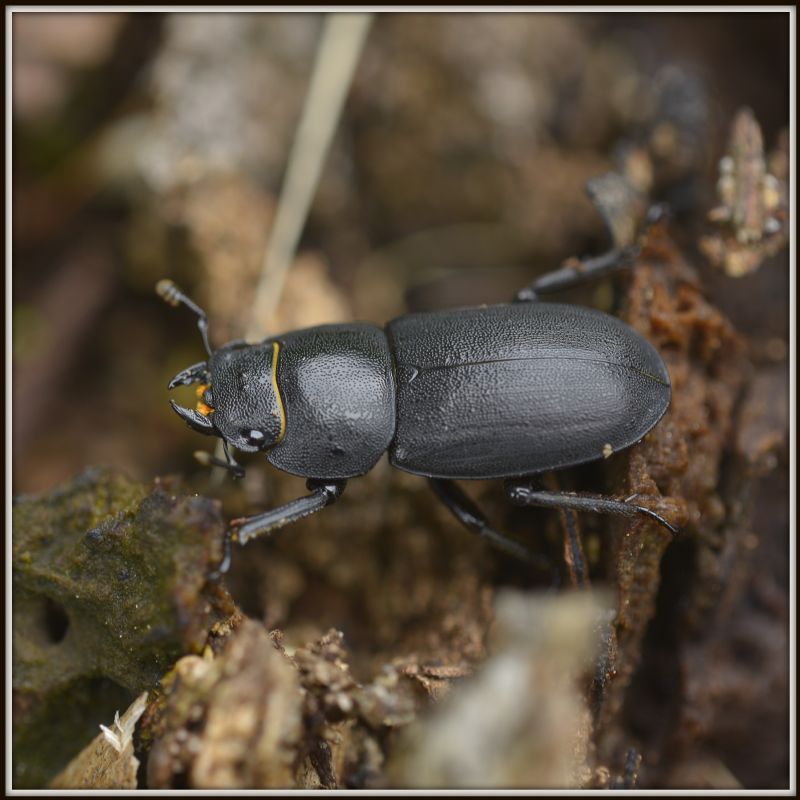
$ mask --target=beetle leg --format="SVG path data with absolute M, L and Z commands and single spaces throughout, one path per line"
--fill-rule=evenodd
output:
M 559 509 L 559 514 L 563 536 L 564 558 L 570 582 L 573 587 L 588 588 L 590 584 L 588 566 L 583 547 L 578 517 L 575 511 L 571 509 Z M 537 475 L 533 480 L 537 482 L 529 485 L 548 490 L 553 491 L 560 491 L 557 475 L 551 472 L 541 478 Z M 543 482 L 541 487 L 539 481 Z
M 525 547 L 493 529 L 478 507 L 454 481 L 438 478 L 429 478 L 429 482 L 435 494 L 462 524 L 473 532 L 484 538 L 500 550 L 521 560 L 548 569 L 552 568 L 549 561 L 540 555 L 532 553 Z
M 226 532 L 223 547 L 223 558 L 216 570 L 211 574 L 211 579 L 218 579 L 230 567 L 231 543 L 236 542 L 243 545 L 252 539 L 271 532 L 319 511 L 339 499 L 346 485 L 346 480 L 332 480 L 324 481 L 311 479 L 307 481 L 307 486 L 311 493 L 270 511 L 258 515 L 232 520 L 229 528 Z
M 547 491 L 534 489 L 526 483 L 514 482 L 507 482 L 506 489 L 508 495 L 512 502 L 519 505 L 530 505 L 563 509 L 572 509 L 578 511 L 592 511 L 598 513 L 607 513 L 625 516 L 635 516 L 640 514 L 650 517 L 665 527 L 673 534 L 679 533 L 676 528 L 656 513 L 644 507 L 628 502 L 597 495 Z
M 541 295 L 553 293 L 579 284 L 585 281 L 597 279 L 632 266 L 640 251 L 639 245 L 618 249 L 613 249 L 599 256 L 568 260 L 564 266 L 540 276 L 528 285 L 517 292 L 514 298 L 514 302 L 532 302 L 538 300 Z
M 230 525 L 234 528 L 233 539 L 243 545 L 254 538 L 285 526 L 319 511 L 323 508 L 336 502 L 344 491 L 346 481 L 331 481 L 309 480 L 306 485 L 312 493 L 270 511 L 250 517 L 233 520 Z
M 572 587 L 586 588 L 589 586 L 589 575 L 576 515 L 572 509 L 560 509 L 564 538 L 564 555 Z
M 632 267 L 639 255 L 651 229 L 668 217 L 668 210 L 665 206 L 656 204 L 650 207 L 646 215 L 643 228 L 636 244 L 625 247 L 615 248 L 599 256 L 569 259 L 562 267 L 540 276 L 525 287 L 517 292 L 514 298 L 514 302 L 532 302 L 538 300 L 541 295 L 552 293 Z
M 198 463 L 206 467 L 213 466 L 220 467 L 227 470 L 232 473 L 234 479 L 239 479 L 245 477 L 245 469 L 230 457 L 227 461 L 219 458 L 206 451 L 202 451 L 198 450 L 193 453 L 194 457 Z
M 208 576 L 209 580 L 214 581 L 219 581 L 223 574 L 227 573 L 230 567 L 232 552 L 232 532 L 229 527 L 225 532 L 223 540 L 223 554 L 221 559 L 217 566 Z
M 320 481 L 310 480 L 306 483 L 312 493 L 263 514 L 233 520 L 226 531 L 223 543 L 223 556 L 218 566 L 208 577 L 212 580 L 219 580 L 230 568 L 233 541 L 244 545 L 251 539 L 280 528 L 316 512 L 338 500 L 345 488 L 346 481 Z
M 235 479 L 239 479 L 243 478 L 245 474 L 245 470 L 235 459 L 231 451 L 233 449 L 224 438 L 222 442 L 223 449 L 226 459 L 225 467 L 230 471 Z

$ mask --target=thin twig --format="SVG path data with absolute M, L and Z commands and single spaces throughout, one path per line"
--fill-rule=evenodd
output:
M 326 16 L 309 89 L 289 158 L 274 224 L 262 264 L 262 271 L 246 335 L 249 340 L 261 339 L 265 332 L 265 321 L 278 305 L 287 273 L 292 262 L 319 180 L 366 37 L 373 15 L 366 13 L 335 13 Z
M 277 307 L 319 180 L 373 16 L 368 13 L 337 13 L 326 15 L 308 91 L 298 126 L 287 161 L 287 167 L 274 222 L 262 263 L 262 269 L 250 318 L 245 335 L 249 341 L 259 341 L 266 333 L 266 320 Z M 216 467 L 212 470 L 211 485 L 220 485 L 226 470 Z M 216 458 L 222 458 L 223 447 L 221 441 L 216 447 Z

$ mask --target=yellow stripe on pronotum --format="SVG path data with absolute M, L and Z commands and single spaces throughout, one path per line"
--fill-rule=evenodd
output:
M 196 405 L 197 412 L 206 417 L 213 413 L 214 409 L 206 404 L 203 400 L 203 396 L 205 392 L 210 386 L 210 384 L 201 384 L 196 388 L 195 392 L 198 399 Z
M 280 416 L 280 432 L 275 444 L 276 445 L 280 443 L 284 437 L 286 429 L 286 419 L 285 410 L 281 394 L 279 389 L 277 377 L 277 370 L 280 347 L 279 342 L 273 341 L 272 376 L 272 380 L 273 388 L 278 404 Z

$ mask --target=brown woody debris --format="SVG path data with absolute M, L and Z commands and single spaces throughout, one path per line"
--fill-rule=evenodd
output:
M 217 659 L 186 655 L 163 680 L 164 698 L 157 702 L 160 710 L 146 722 L 155 734 L 147 765 L 147 786 L 162 789 L 189 786 L 196 788 L 279 788 L 293 785 L 295 751 L 301 735 L 302 696 L 297 675 L 259 624 L 245 620 Z
M 667 235 L 663 224 L 652 229 L 628 291 L 627 321 L 660 349 L 669 370 L 674 395 L 666 416 L 628 456 L 627 491 L 641 503 L 651 496 L 656 504 L 651 506 L 681 529 L 677 542 L 696 538 L 702 551 L 715 548 L 724 519 L 725 502 L 721 495 L 721 466 L 733 432 L 735 407 L 749 370 L 744 344 L 728 322 L 701 294 L 695 274 Z M 636 519 L 617 534 L 611 563 L 619 595 L 619 613 L 609 633 L 609 654 L 601 665 L 596 682 L 602 758 L 610 758 L 621 746 L 614 728 L 631 679 L 639 666 L 645 632 L 654 616 L 664 553 L 674 539 L 664 528 L 646 519 Z M 707 591 L 711 575 L 696 585 L 701 592 Z
M 116 713 L 114 723 L 111 727 L 101 726 L 102 732 L 71 761 L 69 765 L 52 780 L 49 789 L 109 789 L 128 790 L 137 788 L 137 773 L 140 761 L 134 756 L 133 731 L 147 704 L 147 693 L 142 693 L 122 716 Z
M 352 678 L 341 632 L 331 630 L 320 639 L 290 653 L 284 648 L 280 631 L 269 635 L 259 624 L 246 619 L 227 632 L 227 640 L 215 657 L 210 648 L 203 657 L 188 656 L 181 659 L 163 681 L 161 696 L 151 706 L 144 721 L 145 736 L 153 742 L 148 761 L 147 784 L 149 788 L 287 788 L 334 788 L 373 781 L 379 777 L 384 757 L 379 732 L 409 724 L 426 698 L 400 669 L 388 664 L 369 684 L 361 685 Z

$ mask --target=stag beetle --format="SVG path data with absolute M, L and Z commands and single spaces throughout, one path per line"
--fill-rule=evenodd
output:
M 214 350 L 209 346 L 207 315 L 169 280 L 160 280 L 156 291 L 171 305 L 183 304 L 196 314 L 208 358 L 176 374 L 167 388 L 199 383 L 196 409 L 182 407 L 171 401 L 174 410 L 193 430 L 223 439 L 226 462 L 207 453 L 198 454 L 204 463 L 226 467 L 238 478 L 245 473 L 231 453 L 232 447 L 245 452 L 263 451 L 273 467 L 306 478 L 310 494 L 266 513 L 232 521 L 219 573 L 229 568 L 231 540 L 242 543 L 323 509 L 340 498 L 348 479 L 366 474 L 387 450 L 393 467 L 427 477 L 438 497 L 464 525 L 514 556 L 530 560 L 527 549 L 494 530 L 455 480 L 505 478 L 508 497 L 516 504 L 651 517 L 674 533 L 676 529 L 655 512 L 624 499 L 542 490 L 531 483 L 531 476 L 600 459 L 640 441 L 664 415 L 672 398 L 667 367 L 653 346 L 623 322 L 608 314 L 575 305 L 538 302 L 539 296 L 631 265 L 641 248 L 632 246 L 554 270 L 518 292 L 512 304 L 403 315 L 381 327 L 365 323 L 332 324 L 294 331 L 254 344 L 235 341 Z

